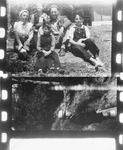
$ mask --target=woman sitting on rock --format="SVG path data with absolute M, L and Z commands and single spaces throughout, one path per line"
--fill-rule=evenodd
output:
M 33 36 L 32 23 L 28 22 L 29 12 L 27 10 L 23 10 L 19 13 L 20 21 L 14 23 L 14 29 L 13 29 L 15 37 L 14 48 L 14 50 L 18 53 L 19 59 L 26 60 L 27 60 L 28 56 L 28 54 L 29 54 L 31 50 L 31 46 L 30 42 L 31 42 Z

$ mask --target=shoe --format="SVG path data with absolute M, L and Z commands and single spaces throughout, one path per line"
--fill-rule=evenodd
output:
M 100 61 L 98 61 L 99 65 L 99 67 L 103 67 L 105 65 Z
M 28 55 L 26 54 L 28 53 L 24 52 L 22 54 L 23 60 L 27 60 Z
M 42 69 L 39 69 L 38 72 L 38 74 L 42 74 L 43 73 Z
M 59 54 L 60 57 L 66 56 L 64 55 L 66 54 L 65 49 L 61 48 Z
M 62 74 L 64 74 L 65 71 L 62 69 L 58 67 L 59 68 L 55 68 L 54 72 Z
M 99 65 L 95 65 L 95 67 L 96 73 L 99 69 Z
M 98 66 L 101 67 L 105 66 L 104 65 L 99 58 L 96 58 L 97 62 L 98 62 Z

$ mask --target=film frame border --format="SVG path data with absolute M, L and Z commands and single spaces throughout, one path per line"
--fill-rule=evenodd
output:
M 11 116 L 11 110 L 9 106 L 11 105 L 11 99 L 10 101 L 11 93 L 11 77 L 4 78 L 4 73 L 2 72 L 6 72 L 6 64 L 5 57 L 6 49 L 6 45 L 7 25 L 7 13 L 6 0 L 1 0 L 0 3 L 0 29 L 2 28 L 1 32 L 0 33 L 4 33 L 2 34 L 4 35 L 0 34 L 0 55 L 2 52 L 2 59 L 0 59 L 0 70 L 2 74 L 0 78 L 0 105 L 1 109 L 0 110 L 0 115 L 3 110 L 8 111 L 7 114 L 8 114 L 7 121 L 2 121 L 2 115 L 0 118 L 0 127 L 2 126 L 2 128 L 0 128 L 0 147 L 1 149 L 6 150 L 8 149 L 9 140 L 9 136 L 10 138 L 12 136 L 10 132 L 11 126 L 10 122 Z M 121 0 L 117 0 L 116 6 L 115 4 L 113 7 L 113 23 L 112 42 L 112 62 L 111 67 L 112 73 L 121 73 L 123 70 L 123 59 L 122 49 L 123 49 L 122 45 L 123 41 L 122 42 L 123 32 L 123 23 L 122 19 L 123 13 L 122 9 L 123 7 L 123 1 Z M 118 122 L 120 126 L 118 133 L 116 133 L 116 140 L 117 150 L 121 150 L 123 147 L 123 122 L 118 120 Z M 123 114 L 122 108 L 123 104 L 123 101 L 121 97 L 123 90 L 121 87 L 121 91 L 117 91 L 118 115 L 116 116 L 119 116 Z M 5 102 L 2 99 L 2 90 L 4 90 L 8 91 L 8 96 Z M 117 86 L 121 86 L 122 88 L 123 82 L 123 81 L 122 77 L 118 77 Z M 121 17 L 122 18 L 118 20 L 118 14 L 120 10 Z M 88 135 L 87 132 L 84 136 L 90 137 L 90 133 L 88 131 Z M 2 141 L 2 136 L 7 138 L 6 139 Z M 98 136 L 96 132 L 94 136 Z M 81 136 L 79 132 L 77 136 L 78 138 L 79 134 Z M 18 138 L 18 134 L 20 134 L 19 132 L 17 135 Z M 116 33 L 120 32 L 119 33 L 119 34 Z M 103 135 L 106 136 L 106 135 L 107 134 Z M 9 85 L 7 84 L 10 83 Z M 49 134 L 48 137 L 50 136 Z M 119 35 L 119 39 L 118 37 Z M 117 63 L 116 61 L 117 59 Z
M 0 3 L 0 70 L 3 70 L 1 71 L 6 72 L 6 57 L 5 59 L 6 53 L 6 45 L 7 31 L 7 5 L 6 0 L 1 0 Z
M 122 55 L 123 46 L 122 48 L 123 42 L 123 38 L 122 40 L 123 34 L 123 10 L 122 12 L 123 6 L 123 1 L 121 0 L 117 0 L 117 1 L 113 6 L 113 10 L 112 21 L 113 19 L 112 26 L 112 48 L 111 63 L 111 72 L 112 74 L 116 73 L 120 74 L 119 73 L 123 72 L 123 53 Z
M 4 75 L 0 77 L 0 148 L 4 150 L 7 150 L 9 146 L 10 131 L 11 129 L 11 115 L 12 117 L 11 110 L 11 99 L 10 101 L 11 93 L 11 77 L 6 75 L 5 73 Z

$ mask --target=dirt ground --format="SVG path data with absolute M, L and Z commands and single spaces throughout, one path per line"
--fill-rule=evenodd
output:
M 92 38 L 93 37 L 96 44 L 99 47 L 100 51 L 100 55 L 99 53 L 100 58 L 104 64 L 104 67 L 99 68 L 99 69 L 96 73 L 94 66 L 93 66 L 89 63 L 78 57 L 75 57 L 72 53 L 68 52 L 66 54 L 64 57 L 59 57 L 61 64 L 61 65 L 65 72 L 63 73 L 65 74 L 54 73 L 54 72 L 43 74 L 36 74 L 32 69 L 28 71 L 24 71 L 17 73 L 13 74 L 13 76 L 32 76 L 36 77 L 40 76 L 57 77 L 57 76 L 59 77 L 63 76 L 64 77 L 76 77 L 85 76 L 89 77 L 104 76 L 111 76 L 111 39 L 112 29 L 112 25 L 108 24 L 103 24 L 99 26 L 93 26 L 89 27 L 91 34 Z M 57 54 L 59 50 L 60 49 L 56 49 Z

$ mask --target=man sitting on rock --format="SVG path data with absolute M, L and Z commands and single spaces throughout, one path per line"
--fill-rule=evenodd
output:
M 67 37 L 66 39 L 67 35 L 66 34 L 67 30 L 71 24 L 71 21 L 65 16 L 61 16 L 59 12 L 59 8 L 55 5 L 52 5 L 50 8 L 50 19 L 51 19 L 50 21 L 52 26 L 52 30 L 56 40 L 56 44 L 60 46 L 59 56 L 61 57 L 65 56 L 65 51 L 66 53 L 65 48 L 66 41 Z

